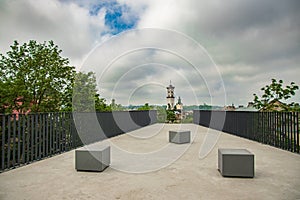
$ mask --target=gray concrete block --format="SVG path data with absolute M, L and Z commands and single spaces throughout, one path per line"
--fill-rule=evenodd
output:
M 189 143 L 190 143 L 190 131 L 169 131 L 169 142 L 178 144 Z
M 254 177 L 254 154 L 245 149 L 218 149 L 218 168 L 222 176 L 237 177 Z
M 102 171 L 110 165 L 110 146 L 102 148 L 96 149 L 83 149 L 83 148 L 75 150 L 75 169 L 79 171 L 97 171 L 101 172 Z

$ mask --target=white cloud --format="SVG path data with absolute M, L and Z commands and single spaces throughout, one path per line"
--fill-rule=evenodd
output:
M 298 77 L 300 73 L 299 63 L 300 43 L 300 15 L 298 11 L 300 5 L 299 1 L 290 0 L 286 1 L 261 1 L 257 0 L 251 1 L 245 1 L 231 0 L 226 2 L 218 0 L 207 1 L 191 0 L 184 1 L 147 1 L 147 10 L 141 15 L 138 27 L 142 28 L 147 27 L 164 28 L 179 31 L 193 38 L 205 47 L 217 63 L 223 77 L 227 94 L 227 101 L 245 105 L 249 101 L 253 100 L 252 94 L 258 92 L 261 86 L 270 83 L 271 78 L 283 79 L 287 83 L 294 81 L 299 85 L 300 83 Z M 294 99 L 299 102 L 300 100 L 300 95 L 297 95 Z
M 186 0 L 182 1 L 170 0 L 116 0 L 121 6 L 127 5 L 129 9 L 123 12 L 122 21 L 129 22 L 137 20 L 137 28 L 158 28 L 178 31 L 192 38 L 205 47 L 210 55 L 216 62 L 225 85 L 228 103 L 245 104 L 253 99 L 252 94 L 258 93 L 260 88 L 270 82 L 271 78 L 283 79 L 287 83 L 294 81 L 299 85 L 300 22 L 300 15 L 298 11 L 300 1 L 294 0 L 281 1 L 277 0 L 248 0 L 244 1 L 236 0 L 229 0 L 225 2 L 220 0 Z M 198 99 L 199 103 L 210 102 L 210 95 L 216 99 L 216 104 L 223 105 L 222 81 L 219 80 L 217 71 L 204 57 L 199 55 L 191 43 L 176 42 L 176 38 L 173 34 L 161 37 L 157 34 L 152 33 L 141 38 L 136 36 L 104 48 L 102 52 L 103 63 L 108 63 L 109 55 L 121 49 L 131 49 L 148 37 L 149 42 L 154 41 L 153 47 L 159 44 L 166 50 L 171 49 L 181 52 L 180 55 L 172 54 L 172 52 L 157 50 L 134 52 L 119 59 L 107 73 L 106 80 L 99 83 L 100 94 L 109 100 L 111 96 L 109 93 L 119 79 L 131 69 L 140 64 L 155 62 L 168 66 L 171 70 L 161 65 L 140 69 L 123 77 L 116 100 L 124 104 L 131 90 L 137 88 L 133 101 L 140 103 L 149 99 L 149 92 L 155 88 L 159 91 L 153 94 L 153 103 L 158 103 L 165 95 L 165 89 L 159 85 L 167 85 L 171 79 L 176 88 L 175 92 L 182 97 L 183 102 L 187 104 L 195 103 L 194 98 L 185 79 L 192 85 Z M 72 63 L 78 66 L 84 57 L 97 43 L 109 38 L 109 27 L 105 27 L 105 5 L 97 15 L 90 15 L 90 8 L 98 5 L 98 1 L 94 0 L 87 1 L 83 0 L 15 0 L 11 1 L 5 0 L 0 2 L 0 43 L 2 53 L 8 50 L 10 44 L 16 39 L 23 43 L 31 39 L 40 41 L 49 40 L 54 40 L 63 51 L 64 56 L 69 57 Z M 99 66 L 98 57 L 93 57 L 86 63 L 91 66 L 85 70 L 101 71 L 106 66 Z M 199 67 L 200 75 L 194 72 L 192 67 L 180 56 L 182 54 L 189 60 L 193 60 L 193 64 Z M 155 81 L 157 85 L 140 87 L 143 82 Z M 300 96 L 298 92 L 294 100 L 300 102 Z M 207 94 L 210 88 L 212 94 Z
M 0 41 L 3 53 L 9 50 L 9 46 L 17 39 L 20 43 L 27 42 L 30 40 L 36 40 L 40 42 L 52 40 L 63 50 L 63 55 L 70 58 L 72 64 L 78 65 L 81 61 L 83 55 L 87 53 L 101 38 L 100 34 L 106 29 L 104 25 L 104 11 L 99 12 L 97 16 L 89 16 L 89 10 L 72 3 L 64 3 L 57 0 L 17 0 L 11 1 L 5 0 L 0 3 L 0 24 L 1 22 L 0 31 L 1 34 Z
M 131 94 L 133 90 L 151 82 L 157 85 L 162 85 L 166 86 L 171 79 L 176 87 L 176 94 L 181 97 L 186 104 L 199 104 L 198 97 L 210 96 L 222 95 L 222 82 L 217 71 L 209 57 L 202 48 L 193 41 L 186 37 L 176 32 L 153 29 L 143 29 L 125 33 L 111 39 L 93 51 L 84 64 L 82 70 L 87 71 L 95 71 L 97 75 L 100 90 L 100 94 L 110 99 L 113 93 L 116 95 Z M 165 104 L 165 99 L 162 103 L 158 98 L 153 98 L 150 104 Z M 224 97 L 218 96 L 218 102 L 215 97 L 215 103 L 220 103 L 224 104 Z M 127 99 L 114 97 L 122 104 L 126 104 Z M 144 96 L 140 96 L 137 102 L 142 103 Z M 211 102 L 211 99 L 204 98 L 200 101 Z M 159 95 L 165 97 L 165 91 Z M 140 70 L 142 65 L 144 70 Z

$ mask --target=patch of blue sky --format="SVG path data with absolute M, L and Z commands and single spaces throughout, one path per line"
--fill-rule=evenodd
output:
M 89 9 L 90 16 L 91 15 L 97 15 L 101 8 L 106 8 L 114 6 L 114 4 L 117 4 L 117 2 L 113 1 L 100 1 L 96 3 L 91 5 Z
M 118 2 L 114 1 L 102 1 L 92 6 L 89 11 L 91 15 L 97 15 L 99 11 L 103 8 L 105 8 L 106 12 L 105 17 L 105 24 L 109 29 L 108 33 L 115 35 L 123 31 L 125 31 L 131 29 L 135 27 L 139 18 L 138 17 L 135 13 L 133 13 L 131 9 L 126 5 L 120 5 Z

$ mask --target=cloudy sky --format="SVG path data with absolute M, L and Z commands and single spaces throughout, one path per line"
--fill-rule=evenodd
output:
M 153 104 L 166 104 L 166 87 L 171 81 L 175 88 L 176 97 L 181 96 L 184 104 L 205 104 L 223 105 L 227 104 L 244 105 L 253 100 L 253 93 L 260 93 L 259 89 L 270 82 L 271 78 L 281 79 L 286 83 L 293 81 L 300 86 L 300 0 L 231 0 L 225 1 L 213 0 L 99 0 L 0 0 L 0 52 L 5 54 L 15 39 L 22 43 L 33 39 L 40 42 L 52 40 L 63 50 L 63 56 L 68 57 L 77 70 L 96 72 L 99 92 L 109 103 L 112 98 L 123 105 L 148 103 Z M 300 102 L 299 90 L 293 100 Z

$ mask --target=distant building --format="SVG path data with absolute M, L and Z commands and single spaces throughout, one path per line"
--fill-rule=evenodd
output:
M 266 111 L 270 112 L 275 111 L 284 111 L 288 110 L 288 106 L 284 103 L 276 99 L 275 99 L 271 101 L 267 104 L 267 105 L 259 110 L 260 111 Z
M 175 100 L 174 91 L 175 87 L 171 84 L 171 80 L 170 83 L 170 84 L 167 88 L 166 86 L 167 92 L 167 98 L 166 96 L 167 102 L 167 110 L 173 110 L 176 116 L 176 120 L 180 120 L 183 119 L 184 116 L 183 111 L 183 104 L 181 100 L 181 97 L 178 97 L 178 101 L 175 105 Z
M 241 106 L 240 106 L 236 109 L 234 110 L 237 111 L 250 111 L 255 112 L 259 110 L 255 108 L 253 102 L 248 102 L 248 103 L 247 107 Z
M 182 111 L 183 109 L 183 104 L 182 104 L 180 96 L 179 95 L 178 101 L 176 105 L 176 110 L 177 110 L 180 111 L 178 110 Z
M 247 108 L 253 108 L 254 107 L 254 103 L 252 102 L 248 102 L 248 104 Z
M 179 96 L 178 101 L 175 107 L 176 109 L 175 115 L 176 113 L 176 119 L 180 120 L 184 118 L 183 105 L 183 104 L 180 97 Z
M 170 84 L 167 88 L 167 98 L 166 96 L 167 100 L 167 110 L 174 110 L 174 100 L 175 102 L 174 91 L 175 87 L 173 86 L 172 85 L 170 80 Z
M 230 107 L 230 105 L 228 106 L 224 106 L 222 110 L 227 111 L 235 111 L 236 109 L 233 103 Z

